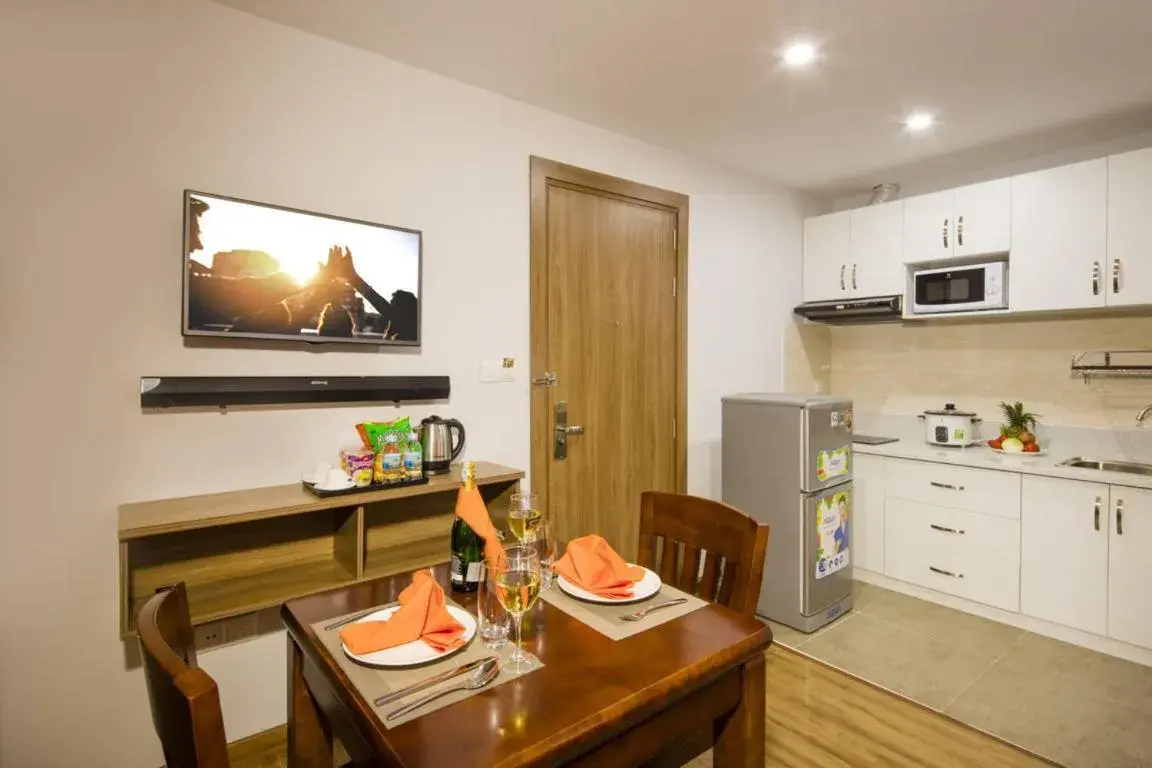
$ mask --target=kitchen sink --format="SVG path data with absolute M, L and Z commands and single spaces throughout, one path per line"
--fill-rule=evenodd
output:
M 1059 466 L 1105 471 L 1152 476 L 1152 464 L 1120 461 L 1104 460 L 1075 457 L 1059 463 Z

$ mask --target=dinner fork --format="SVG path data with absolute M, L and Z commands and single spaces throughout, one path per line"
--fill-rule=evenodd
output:
M 640 621 L 650 612 L 664 608 L 682 604 L 687 602 L 687 598 L 677 598 L 650 606 L 628 614 L 622 614 L 619 618 L 626 621 Z

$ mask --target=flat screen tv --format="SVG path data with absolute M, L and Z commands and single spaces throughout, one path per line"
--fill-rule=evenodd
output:
M 422 234 L 418 231 L 191 191 L 184 192 L 184 275 L 183 334 L 194 336 L 420 346 Z

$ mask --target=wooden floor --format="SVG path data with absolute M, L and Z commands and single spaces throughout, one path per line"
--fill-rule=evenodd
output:
M 895 695 L 793 651 L 774 645 L 767 653 L 767 717 L 766 766 L 773 768 L 897 768 L 902 766 L 921 768 L 1049 768 L 1054 765 L 918 704 Z M 285 728 L 278 728 L 231 745 L 229 752 L 233 768 L 284 768 Z M 691 762 L 692 767 L 712 765 L 709 753 Z

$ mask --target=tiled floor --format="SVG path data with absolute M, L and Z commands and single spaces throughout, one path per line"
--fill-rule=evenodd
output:
M 1073 768 L 1127 768 L 1152 765 L 1152 669 L 921 600 L 858 582 L 854 612 L 810 636 L 772 622 L 777 642 L 835 666 Z

